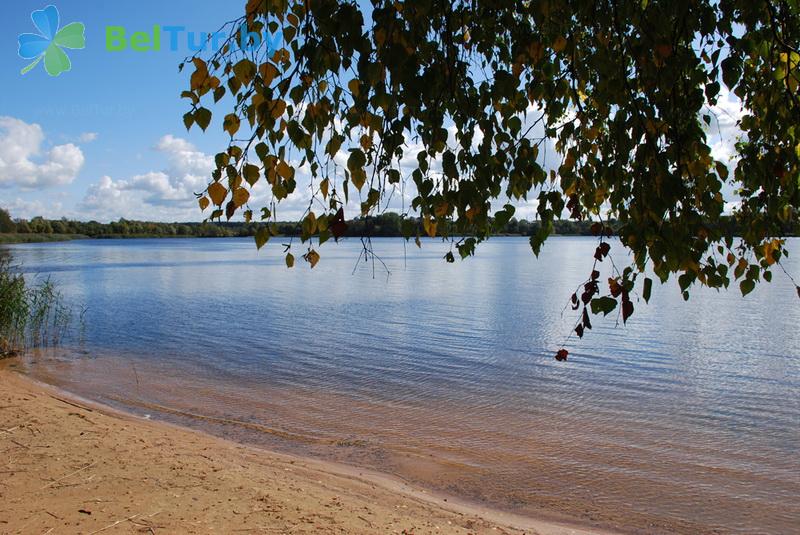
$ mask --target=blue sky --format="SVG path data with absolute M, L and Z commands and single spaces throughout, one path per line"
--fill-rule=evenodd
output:
M 15 154 L 0 154 L 7 163 L 26 151 L 31 151 L 25 161 L 15 161 L 17 170 L 35 165 L 30 174 L 39 178 L 19 177 L 12 169 L 0 170 L 0 205 L 8 206 L 16 218 L 34 216 L 116 219 L 112 213 L 85 205 L 86 194 L 106 176 L 115 181 L 130 181 L 133 176 L 166 171 L 183 172 L 181 157 L 192 159 L 192 146 L 198 153 L 213 154 L 225 146 L 225 138 L 218 128 L 212 128 L 205 134 L 195 128 L 188 134 L 182 124 L 182 115 L 187 109 L 187 101 L 178 97 L 188 84 L 188 73 L 178 74 L 177 65 L 188 52 L 184 42 L 176 53 L 163 43 L 161 52 L 111 51 L 105 50 L 105 27 L 116 25 L 123 26 L 129 31 L 152 31 L 152 25 L 179 25 L 198 32 L 210 32 L 242 13 L 243 1 L 202 2 L 185 0 L 121 2 L 62 1 L 6 1 L 0 21 L 0 66 L 4 85 L 0 102 L 0 136 L 11 136 L 6 151 L 16 150 Z M 55 77 L 48 76 L 41 64 L 23 76 L 19 71 L 31 62 L 18 56 L 18 34 L 36 32 L 30 13 L 51 3 L 59 9 L 62 26 L 75 20 L 86 25 L 86 49 L 67 51 L 72 63 L 72 70 Z M 200 219 L 202 215 L 195 209 L 188 210 L 167 206 L 162 213 L 146 207 L 118 215 L 137 215 L 165 219 L 182 216 Z M 84 159 L 78 167 L 78 150 Z M 53 154 L 52 149 L 60 146 L 61 150 Z

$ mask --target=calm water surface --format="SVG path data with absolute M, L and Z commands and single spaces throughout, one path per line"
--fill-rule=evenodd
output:
M 103 240 L 12 246 L 13 254 L 29 273 L 56 278 L 71 302 L 86 306 L 84 334 L 60 350 L 43 354 L 29 363 L 32 374 L 94 399 L 247 442 L 372 467 L 434 489 L 524 513 L 564 517 L 634 532 L 800 533 L 800 305 L 791 282 L 780 272 L 744 299 L 739 293 L 697 289 L 685 304 L 675 284 L 656 285 L 649 307 L 640 301 L 628 326 L 616 326 L 616 317 L 593 318 L 594 328 L 584 340 L 569 339 L 570 359 L 564 364 L 552 360 L 577 318 L 571 310 L 562 313 L 570 295 L 590 272 L 594 239 L 552 238 L 537 261 L 524 238 L 495 238 L 478 249 L 478 257 L 451 265 L 442 262 L 447 245 L 431 241 L 419 249 L 388 238 L 373 243 L 392 274 L 358 260 L 360 241 L 322 247 L 322 260 L 312 272 L 304 262 L 287 271 L 277 243 L 256 252 L 251 240 Z M 787 271 L 800 280 L 800 240 L 791 240 Z

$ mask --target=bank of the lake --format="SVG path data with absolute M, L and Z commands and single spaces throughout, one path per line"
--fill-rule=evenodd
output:
M 371 472 L 255 449 L 183 428 L 139 418 L 79 399 L 13 372 L 13 360 L 0 364 L 0 450 L 4 453 L 0 468 L 0 533 L 102 532 L 191 533 L 403 533 L 472 534 L 482 533 L 580 535 L 590 531 L 543 521 L 513 516 L 465 504 L 457 504 Z
M 45 234 L 23 233 L 0 233 L 0 244 L 36 243 L 44 243 L 66 241 L 81 239 L 87 239 L 88 237 L 84 235 L 74 234 Z

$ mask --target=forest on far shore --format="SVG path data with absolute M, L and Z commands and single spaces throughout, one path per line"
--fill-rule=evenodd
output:
M 262 223 L 250 222 L 151 222 L 122 219 L 107 223 L 36 217 L 29 220 L 12 218 L 7 210 L 0 208 L 0 242 L 49 241 L 63 239 L 94 238 L 149 238 L 172 237 L 242 237 L 253 236 Z M 393 211 L 374 216 L 360 217 L 348 221 L 344 236 L 357 237 L 367 236 L 378 237 L 402 237 L 402 217 Z M 540 222 L 511 218 L 505 226 L 497 231 L 496 235 L 519 236 L 531 236 L 538 231 Z M 592 235 L 591 221 L 561 220 L 554 221 L 554 235 Z M 302 234 L 301 223 L 297 222 L 273 222 L 280 236 L 298 236 Z M 722 219 L 736 235 L 738 229 L 734 217 L 727 217 Z M 425 235 L 420 218 L 411 218 L 416 221 L 421 235 Z M 789 236 L 797 235 L 797 226 L 784 235 Z

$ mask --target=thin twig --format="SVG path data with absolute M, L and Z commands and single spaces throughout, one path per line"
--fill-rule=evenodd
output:
M 129 517 L 115 522 L 100 529 L 90 533 L 89 535 L 94 535 L 101 532 L 116 526 L 124 522 L 129 521 L 138 516 L 141 516 L 138 514 L 136 514 Z
M 51 482 L 38 490 L 43 490 L 54 485 L 59 482 L 72 476 L 97 464 L 97 461 L 95 461 L 90 464 L 83 467 L 69 474 Z

